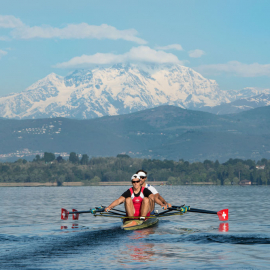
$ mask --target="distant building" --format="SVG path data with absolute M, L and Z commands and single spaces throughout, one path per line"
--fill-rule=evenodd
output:
M 247 179 L 239 181 L 239 185 L 251 185 L 252 184 L 250 180 L 245 180 Z
M 264 170 L 265 169 L 265 165 L 259 166 L 261 165 L 256 165 L 256 169 L 257 169 L 261 170 L 260 169 Z

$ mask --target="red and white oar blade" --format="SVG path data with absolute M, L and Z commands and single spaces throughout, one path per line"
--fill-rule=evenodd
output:
M 229 211 L 228 209 L 224 209 L 219 211 L 218 210 L 217 214 L 219 218 L 220 221 L 224 221 L 228 220 L 229 216 L 228 210 Z
M 79 218 L 79 213 L 73 213 L 73 217 L 72 215 L 73 220 L 78 220 Z M 77 212 L 77 210 L 76 209 L 72 209 L 72 212 Z
M 69 213 L 66 209 L 62 208 L 61 211 L 61 219 L 63 220 L 67 220 L 68 218 Z

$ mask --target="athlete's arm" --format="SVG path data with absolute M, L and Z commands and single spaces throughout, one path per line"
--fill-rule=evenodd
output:
M 152 192 L 154 196 L 150 197 L 150 199 L 152 199 L 155 203 L 159 204 L 162 208 L 166 210 L 168 205 L 168 207 L 171 207 L 171 204 L 168 204 L 165 200 L 158 192 L 153 186 L 149 185 L 148 184 L 146 191 L 147 189 Z
M 172 207 L 170 203 L 167 203 L 165 199 L 158 193 L 154 196 L 157 196 L 161 202 L 165 205 L 166 205 L 166 210 L 168 205 L 168 207 Z
M 162 208 L 166 210 L 167 209 L 167 205 L 162 202 L 159 198 L 159 196 L 156 196 L 159 194 L 152 194 L 149 196 L 151 200 L 152 199 L 155 203 L 159 204 Z
M 112 209 L 118 205 L 124 202 L 126 198 L 122 196 L 119 197 L 119 198 L 114 201 L 107 207 L 105 209 L 106 212 L 110 211 Z

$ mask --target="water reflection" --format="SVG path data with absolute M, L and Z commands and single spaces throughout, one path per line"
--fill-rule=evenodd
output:
M 79 225 L 80 224 L 74 223 L 73 223 L 71 227 L 71 229 L 76 229 L 80 228 Z M 60 229 L 63 230 L 68 230 L 68 226 L 60 226 Z M 83 227 L 82 225 L 81 227 Z
M 152 234 L 155 234 L 155 228 L 150 228 L 146 229 L 135 231 L 130 235 L 128 237 L 130 240 L 131 244 L 126 244 L 126 248 L 125 255 L 133 261 L 140 262 L 147 262 L 155 260 L 151 257 L 156 254 L 155 253 L 153 249 L 155 245 L 152 243 L 145 243 L 142 241 L 140 241 Z
M 228 232 L 229 230 L 229 223 L 220 223 L 219 226 L 219 231 L 222 232 Z

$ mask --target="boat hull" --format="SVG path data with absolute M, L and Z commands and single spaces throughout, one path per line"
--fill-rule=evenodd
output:
M 120 227 L 125 230 L 138 230 L 151 227 L 155 225 L 159 222 L 159 219 L 157 218 L 150 218 L 144 221 L 140 220 L 132 220 L 124 221 L 123 225 Z

